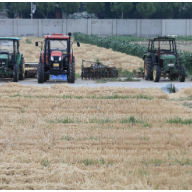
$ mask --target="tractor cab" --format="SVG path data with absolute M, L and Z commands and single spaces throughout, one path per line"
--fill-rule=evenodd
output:
M 38 67 L 37 75 L 38 83 L 43 83 L 51 78 L 52 79 L 69 80 L 67 81 L 73 83 L 75 80 L 75 58 L 73 54 L 71 39 L 71 33 L 67 34 L 69 35 L 58 34 L 46 35 L 44 37 L 44 50 L 40 53 L 40 57 Z M 38 46 L 38 42 L 35 42 L 36 46 Z M 78 42 L 77 46 L 79 47 L 80 45 Z
M 161 76 L 165 78 L 167 77 L 171 80 L 175 80 L 179 78 L 180 81 L 183 82 L 185 81 L 185 68 L 184 66 L 179 64 L 179 59 L 178 57 L 176 43 L 175 38 L 169 37 L 158 37 L 153 39 L 149 39 L 148 48 L 148 53 L 147 53 L 143 55 L 144 63 L 144 71 L 145 79 L 148 80 L 154 80 L 154 82 L 159 82 Z
M 157 63 L 163 67 L 163 61 L 165 60 L 167 62 L 176 62 L 177 54 L 177 52 L 175 38 L 162 37 L 158 37 L 160 38 L 149 39 L 148 50 L 149 54 L 150 52 L 152 56 L 155 63 Z M 165 63 L 168 64 L 169 67 L 169 63 Z M 162 44 L 159 43 L 161 42 Z M 161 49 L 160 47 L 161 45 Z
M 25 68 L 24 59 L 22 53 L 19 52 L 19 42 L 20 38 L 6 37 L 0 37 L 0 74 L 4 76 L 13 76 L 13 81 L 16 82 L 20 79 L 21 80 L 23 80 L 25 76 Z

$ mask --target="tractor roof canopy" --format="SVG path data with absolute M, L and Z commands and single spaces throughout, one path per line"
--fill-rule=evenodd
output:
M 175 38 L 171 37 L 165 37 L 167 36 L 163 37 L 159 37 L 152 39 L 148 39 L 151 41 L 175 41 Z
M 12 37 L 0 37 L 0 40 L 20 40 L 20 38 Z
M 53 34 L 51 35 L 44 35 L 44 38 L 47 39 L 61 39 L 59 40 L 64 39 L 69 39 L 69 36 L 68 35 L 58 34 Z

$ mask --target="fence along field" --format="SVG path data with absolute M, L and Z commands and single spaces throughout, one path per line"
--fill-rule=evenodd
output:
M 185 89 L 175 94 L 166 95 L 158 89 L 152 88 L 147 89 L 119 88 L 76 88 L 65 85 L 54 85 L 50 87 L 24 86 L 14 83 L 10 83 L 0 86 L 0 107 L 1 107 L 0 118 L 0 189 L 192 189 L 191 177 L 192 171 L 191 165 L 192 161 L 191 147 L 192 147 L 191 137 L 192 131 L 191 127 L 192 119 L 191 109 L 183 106 L 177 103 L 180 97 L 184 97 L 185 101 L 190 101 L 192 89 Z M 172 97 L 172 95 L 178 95 L 178 97 Z

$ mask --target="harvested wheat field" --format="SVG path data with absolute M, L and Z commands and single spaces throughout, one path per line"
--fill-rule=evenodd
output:
M 191 109 L 187 106 L 183 106 L 182 100 L 190 101 L 192 93 L 192 89 L 183 90 L 184 97 L 178 102 L 182 95 L 175 97 L 169 96 L 157 89 L 108 88 L 76 88 L 65 85 L 54 85 L 50 87 L 24 86 L 14 83 L 9 83 L 0 87 L 0 189 L 192 189 L 192 153 L 191 155 L 192 143 L 191 139 L 192 131 L 191 120 L 192 116 Z
M 107 49 L 88 44 L 83 44 L 82 42 L 80 47 L 77 47 L 76 43 L 74 41 L 73 45 L 73 49 L 76 61 L 76 73 L 81 73 L 81 71 L 82 59 L 90 61 L 95 61 L 96 57 L 97 58 L 104 64 L 108 62 L 110 59 L 110 63 L 114 63 L 114 65 L 110 65 L 110 66 L 114 66 L 118 68 L 129 69 L 127 70 L 132 71 L 134 69 L 138 70 L 140 68 L 138 67 L 143 67 L 143 60 L 137 57 L 128 55 L 124 53 L 116 52 L 110 49 Z M 32 38 L 22 37 L 21 40 L 20 51 L 24 54 L 25 62 L 39 62 L 39 54 L 41 50 L 40 48 L 35 46 L 35 41 L 43 41 L 43 38 Z M 26 43 L 26 40 L 30 40 L 31 44 Z M 90 66 L 90 63 L 86 65 Z

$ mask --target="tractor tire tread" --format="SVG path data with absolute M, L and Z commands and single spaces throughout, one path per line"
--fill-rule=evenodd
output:
M 180 74 L 181 72 L 181 78 L 179 78 L 180 82 L 185 82 L 185 66 L 183 65 L 181 65 L 181 69 Z
M 44 83 L 44 65 L 41 63 L 38 64 L 38 70 L 37 68 L 38 72 L 37 70 L 38 75 L 36 76 L 38 76 L 37 79 L 38 79 L 38 83 Z
M 75 59 L 73 59 L 73 62 L 69 64 L 68 78 L 68 83 L 75 83 Z
M 25 73 L 23 73 L 23 65 L 24 59 L 22 57 L 19 67 L 20 69 L 19 80 L 24 80 L 25 78 Z
M 13 82 L 18 82 L 19 78 L 19 69 L 17 64 L 14 64 L 13 69 L 14 74 L 13 77 Z
M 149 58 L 145 58 L 145 59 L 147 63 L 147 75 L 145 75 L 145 80 L 153 80 L 153 67 L 152 60 Z

